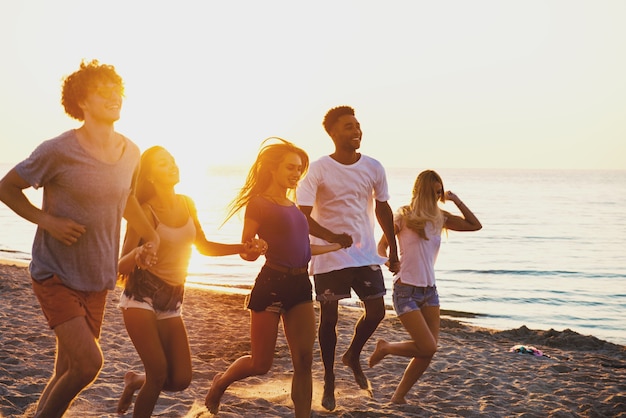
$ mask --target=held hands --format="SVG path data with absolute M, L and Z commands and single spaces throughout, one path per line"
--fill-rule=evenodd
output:
M 389 257 L 387 254 L 387 246 L 380 243 L 378 245 L 378 252 L 380 256 L 384 257 L 388 257 L 388 259 L 385 263 L 385 266 L 387 266 L 390 272 L 394 273 L 394 274 L 399 272 L 400 270 L 400 261 L 396 258 Z
M 398 273 L 400 270 L 400 263 L 398 259 L 396 254 L 392 256 L 391 254 L 387 255 L 388 244 L 384 235 L 383 238 L 378 242 L 377 249 L 378 254 L 382 257 L 388 258 L 388 261 L 384 263 L 388 268 L 390 272 L 394 273 Z
M 394 273 L 398 273 L 400 270 L 400 264 L 399 260 L 396 259 L 396 260 L 389 259 L 385 264 L 388 268 L 390 272 Z
M 337 243 L 341 245 L 341 248 L 346 248 L 350 247 L 353 243 L 353 239 L 352 238 L 349 234 L 345 233 L 340 233 L 342 234 L 333 234 L 332 240 L 328 241 L 332 243 Z
M 267 242 L 265 240 L 258 238 L 253 238 L 243 244 L 243 253 L 247 260 L 256 260 L 260 255 L 264 255 L 267 252 L 268 246 Z
M 393 260 L 389 260 L 385 262 L 385 266 L 387 266 L 390 272 L 394 273 L 394 274 L 399 272 L 400 270 L 400 264 L 399 260 L 391 261 Z
M 151 242 L 148 242 L 135 249 L 135 262 L 137 266 L 141 269 L 146 269 L 155 265 L 158 260 L 156 255 L 155 244 Z

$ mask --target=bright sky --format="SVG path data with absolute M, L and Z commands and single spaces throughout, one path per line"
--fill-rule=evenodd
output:
M 229 164 L 250 165 L 264 137 L 281 136 L 305 148 L 313 159 L 332 152 L 333 145 L 320 124 L 327 109 L 344 103 L 355 108 L 364 132 L 361 151 L 392 167 L 449 168 L 626 168 L 626 1 L 594 1 L 341 1 L 159 1 L 0 0 L 0 162 L 19 162 L 41 142 L 80 124 L 64 114 L 60 101 L 61 78 L 77 69 L 82 58 L 114 65 L 126 83 L 126 98 L 121 118 L 116 127 L 143 149 L 154 144 L 165 145 L 184 167 L 210 167 Z

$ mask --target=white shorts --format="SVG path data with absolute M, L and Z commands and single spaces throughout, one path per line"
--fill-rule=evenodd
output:
M 134 298 L 126 296 L 122 290 L 119 303 L 117 308 L 125 309 L 132 308 L 143 309 L 148 310 L 154 312 L 157 320 L 162 320 L 170 318 L 178 317 L 182 316 L 182 305 L 175 310 L 167 311 L 159 311 L 155 310 L 151 303 L 135 300 Z

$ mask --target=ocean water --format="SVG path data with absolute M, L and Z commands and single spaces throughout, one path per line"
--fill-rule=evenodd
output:
M 482 222 L 483 230 L 475 232 L 451 232 L 443 238 L 436 271 L 442 309 L 475 314 L 475 317 L 459 319 L 472 324 L 501 330 L 526 326 L 532 329 L 561 331 L 567 329 L 626 346 L 626 171 L 454 169 L 437 169 L 444 181 L 444 187 L 457 193 Z M 181 181 L 178 191 L 189 195 L 195 200 L 203 227 L 209 240 L 221 242 L 238 242 L 241 234 L 241 217 L 235 217 L 223 225 L 226 207 L 245 179 L 245 170 L 235 168 L 191 173 L 181 166 Z M 189 269 L 188 286 L 213 287 L 245 292 L 250 288 L 263 261 L 245 262 L 237 256 L 207 257 L 194 253 Z M 35 228 L 0 203 L 0 258 L 28 261 Z M 432 167 L 387 168 L 392 208 L 408 203 L 414 179 L 421 170 Z M 385 302 L 391 306 L 392 274 L 384 269 L 388 292 Z M 28 195 L 36 204 L 41 198 L 40 192 L 28 189 Z M 456 207 L 452 203 L 444 205 L 447 210 L 457 212 Z M 4 174 L 11 166 L 0 164 L 0 173 Z M 345 304 L 358 305 L 357 299 L 350 299 Z

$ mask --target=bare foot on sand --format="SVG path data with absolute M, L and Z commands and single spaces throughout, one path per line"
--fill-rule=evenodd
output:
M 377 342 L 376 347 L 374 351 L 370 357 L 368 363 L 370 368 L 373 367 L 381 361 L 387 354 L 385 350 L 388 344 L 385 340 L 379 339 Z
M 351 352 L 347 351 L 342 358 L 342 362 L 352 370 L 355 378 L 356 382 L 361 389 L 371 390 L 370 384 L 368 380 L 364 374 L 361 367 L 359 357 L 357 356 L 353 356 Z
M 125 375 L 124 380 L 124 389 L 122 394 L 118 402 L 117 411 L 118 414 L 125 414 L 132 403 L 133 396 L 135 392 L 142 387 L 145 381 L 145 375 L 137 373 L 132 371 L 128 371 Z
M 224 393 L 224 390 L 219 388 L 219 381 L 223 375 L 223 373 L 219 373 L 215 375 L 208 393 L 207 394 L 205 400 L 205 405 L 211 414 L 217 414 L 219 409 L 220 403 L 221 398 Z
M 324 382 L 325 380 L 323 395 L 321 405 L 326 409 L 330 411 L 334 410 L 336 406 L 334 391 L 335 387 L 334 381 L 335 379 L 333 374 L 332 377 L 326 377 L 325 375 Z
M 391 399 L 391 403 L 398 404 L 407 404 L 407 402 L 405 398 L 403 397 L 396 397 L 396 395 L 394 394 Z

